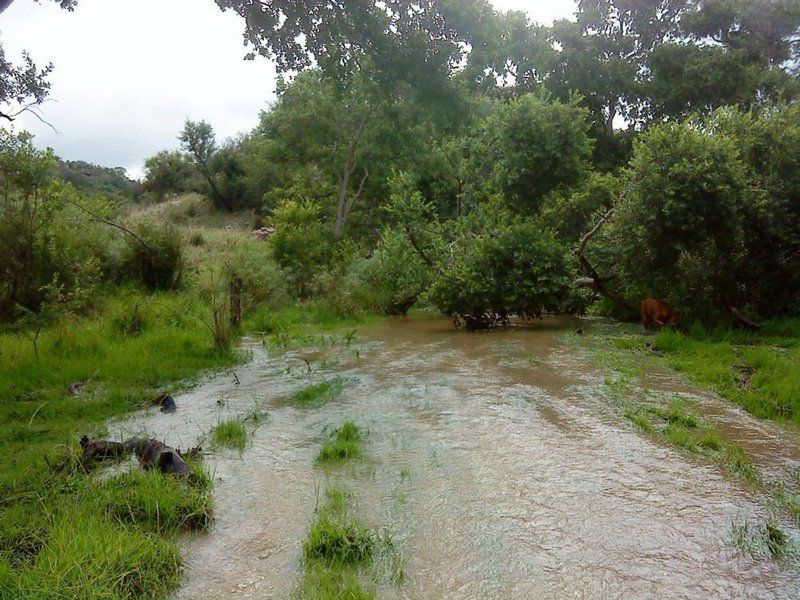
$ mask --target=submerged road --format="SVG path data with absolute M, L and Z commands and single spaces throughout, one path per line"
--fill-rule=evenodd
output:
M 354 344 L 332 339 L 307 349 L 273 353 L 254 343 L 252 361 L 232 374 L 224 373 L 176 399 L 179 412 L 170 416 L 154 412 L 115 426 L 119 435 L 145 432 L 180 447 L 190 447 L 220 421 L 262 407 L 269 413 L 266 423 L 256 430 L 245 454 L 223 451 L 207 457 L 215 479 L 215 525 L 209 533 L 188 536 L 182 545 L 186 569 L 179 598 L 289 598 L 302 577 L 302 545 L 319 496 L 331 480 L 353 491 L 358 515 L 369 526 L 391 530 L 403 556 L 405 577 L 401 585 L 377 581 L 377 598 L 554 598 L 800 598 L 800 571 L 769 558 L 748 556 L 732 544 L 732 524 L 767 521 L 771 512 L 764 498 L 722 474 L 716 466 L 694 460 L 637 432 L 608 398 L 603 371 L 579 343 L 567 340 L 575 322 L 546 319 L 525 329 L 476 334 L 454 331 L 447 319 L 395 320 L 360 329 Z M 330 472 L 314 465 L 323 429 L 340 425 L 350 419 L 366 430 L 365 460 Z M 728 428 L 758 437 L 752 448 L 774 453 L 779 432 L 706 395 L 704 403 L 718 403 Z M 344 378 L 344 391 L 338 399 L 318 408 L 299 408 L 285 402 L 292 390 L 333 377 Z M 676 377 L 655 377 L 651 383 L 665 392 L 687 392 L 687 386 Z

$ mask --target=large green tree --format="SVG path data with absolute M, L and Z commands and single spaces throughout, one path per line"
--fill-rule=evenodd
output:
M 466 8 L 489 6 L 487 0 L 470 0 L 463 2 L 440 0 L 413 0 L 344 2 L 340 0 L 308 0 L 301 2 L 290 0 L 215 0 L 222 10 L 233 10 L 245 19 L 245 39 L 254 53 L 274 58 L 280 72 L 298 71 L 317 64 L 328 75 L 344 79 L 361 71 L 366 63 L 370 64 L 374 77 L 383 84 L 394 85 L 399 81 L 410 82 L 420 87 L 437 87 L 460 62 L 466 52 L 463 42 L 468 41 L 468 33 L 460 30 L 473 22 L 469 19 L 462 19 L 459 29 L 451 25 Z
M 40 68 L 35 63 L 27 53 L 23 52 L 21 63 L 14 63 L 7 58 L 4 48 L 0 42 L 0 119 L 11 123 L 24 112 L 31 112 L 39 116 L 35 108 L 43 103 L 49 94 L 50 84 L 47 79 L 53 69 L 52 63 Z M 61 7 L 67 10 L 74 10 L 78 0 L 51 0 L 57 2 Z M 14 0 L 0 0 L 0 14 L 9 6 Z

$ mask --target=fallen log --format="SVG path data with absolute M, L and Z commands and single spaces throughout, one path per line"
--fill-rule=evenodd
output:
M 748 318 L 735 307 L 731 305 L 728 301 L 725 301 L 725 305 L 730 315 L 735 326 L 754 331 L 761 329 L 761 325 Z
M 125 443 L 105 441 L 90 441 L 88 437 L 85 435 L 81 438 L 80 443 L 82 450 L 81 467 L 86 470 L 90 470 L 95 462 L 111 459 L 117 459 L 123 457 L 131 452 L 131 448 Z
M 143 469 L 148 470 L 157 469 L 163 473 L 181 476 L 188 476 L 190 472 L 189 467 L 179 452 L 175 449 L 157 440 L 151 439 L 146 440 L 141 440 L 131 443 L 132 448 L 136 454 Z
M 146 470 L 157 469 L 163 473 L 179 476 L 188 476 L 190 472 L 188 465 L 179 451 L 157 440 L 151 439 L 142 439 L 125 442 L 116 442 L 101 440 L 90 441 L 88 437 L 84 435 L 80 440 L 80 444 L 83 450 L 81 465 L 87 471 L 91 469 L 94 463 L 106 460 L 122 458 L 135 452 L 142 468 Z M 198 447 L 188 451 L 187 456 L 197 456 L 202 450 Z

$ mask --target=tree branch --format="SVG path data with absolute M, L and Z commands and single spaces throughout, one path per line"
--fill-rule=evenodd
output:
M 589 242 L 613 216 L 616 209 L 612 207 L 601 217 L 591 230 L 584 235 L 580 240 L 578 247 L 574 250 L 574 254 L 577 258 L 584 271 L 593 282 L 593 286 L 596 291 L 624 308 L 631 310 L 636 311 L 637 307 L 620 295 L 606 287 L 606 282 L 609 278 L 602 278 L 586 256 L 585 251 Z
M 120 230 L 133 238 L 141 244 L 145 249 L 154 254 L 156 250 L 149 245 L 138 235 L 129 229 L 125 227 L 107 219 L 99 214 L 94 212 L 82 205 L 70 199 L 65 199 L 66 202 L 85 212 L 98 221 L 102 223 Z

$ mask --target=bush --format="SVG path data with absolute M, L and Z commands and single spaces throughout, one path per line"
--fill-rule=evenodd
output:
M 163 151 L 145 160 L 145 178 L 143 186 L 145 191 L 151 194 L 159 201 L 169 194 L 180 194 L 186 192 L 202 189 L 202 183 L 189 157 L 182 152 L 176 151 L 171 152 Z
M 438 272 L 428 293 L 429 300 L 444 314 L 463 319 L 469 329 L 479 329 L 506 322 L 511 316 L 526 318 L 540 317 L 545 311 L 559 311 L 568 291 L 568 272 L 564 250 L 551 234 L 535 221 L 509 217 L 492 202 L 456 224 L 454 240 L 449 246 L 449 250 L 437 267 Z
M 637 141 L 627 176 L 627 193 L 621 202 L 603 240 L 607 261 L 615 266 L 628 296 L 640 299 L 648 296 L 667 300 L 697 317 L 710 318 L 728 302 L 734 302 L 737 296 L 738 273 L 743 264 L 743 232 L 742 211 L 745 204 L 745 169 L 739 158 L 735 144 L 730 138 L 713 134 L 691 123 L 655 125 Z
M 0 313 L 0 319 L 17 316 L 20 311 L 38 311 L 46 300 L 59 304 L 82 305 L 90 298 L 93 287 L 99 280 L 107 241 L 106 233 L 75 205 L 88 206 L 101 213 L 107 207 L 104 201 L 82 196 L 71 185 L 49 178 L 55 160 L 51 152 L 35 150 L 29 136 L 0 133 L 0 177 L 3 199 L 0 203 Z
M 707 122 L 707 126 L 714 134 L 731 138 L 738 149 L 745 168 L 748 185 L 748 196 L 743 208 L 743 230 L 746 267 L 739 272 L 739 295 L 742 303 L 753 307 L 763 316 L 770 317 L 780 315 L 795 314 L 800 307 L 800 191 L 800 104 L 765 109 L 760 112 L 742 112 L 728 108 L 717 111 Z
M 171 225 L 156 226 L 150 223 L 140 223 L 135 228 L 136 237 L 130 235 L 125 238 L 125 247 L 118 269 L 122 278 L 140 283 L 150 290 L 173 290 L 179 287 L 182 273 L 183 259 L 183 240 Z
M 271 222 L 276 231 L 270 239 L 275 259 L 284 270 L 292 286 L 299 297 L 306 298 L 310 295 L 312 279 L 335 262 L 335 251 L 333 237 L 329 228 L 321 220 L 322 209 L 318 204 L 303 200 L 284 200 L 274 211 Z
M 431 271 L 411 245 L 406 235 L 395 229 L 385 229 L 378 246 L 370 258 L 355 261 L 351 266 L 345 282 L 355 303 L 370 310 L 379 311 L 389 315 L 405 315 L 423 293 L 430 283 Z

